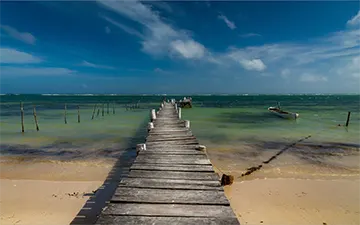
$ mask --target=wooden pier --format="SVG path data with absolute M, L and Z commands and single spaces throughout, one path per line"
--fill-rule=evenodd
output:
M 219 176 L 214 171 L 210 161 L 190 129 L 190 122 L 181 120 L 181 111 L 175 104 L 162 102 L 159 112 L 151 111 L 151 121 L 148 126 L 149 133 L 145 143 L 137 146 L 138 155 L 130 168 L 129 176 L 121 180 L 110 201 L 101 213 L 96 223 L 97 225 L 114 224 L 160 224 L 164 225 L 173 224 L 222 224 L 230 225 L 239 223 L 231 208 L 228 200 L 225 196 L 219 180 Z

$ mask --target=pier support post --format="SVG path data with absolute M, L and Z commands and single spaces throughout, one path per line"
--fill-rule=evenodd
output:
M 67 117 L 66 119 L 67 113 L 67 105 L 65 102 L 64 111 L 64 123 L 67 124 Z
M 176 103 L 175 106 L 176 113 L 178 113 L 178 107 Z
M 178 118 L 181 119 L 181 108 L 178 108 Z
M 21 121 L 22 133 L 24 133 L 24 113 L 23 104 L 21 101 L 20 105 L 21 117 Z
M 348 114 L 346 124 L 345 126 L 348 127 L 350 118 L 351 112 L 348 112 Z
M 151 121 L 157 120 L 156 119 L 156 114 L 155 109 L 152 109 L 151 112 Z
M 78 117 L 78 123 L 80 123 L 80 109 L 79 105 L 77 105 Z
M 93 121 L 94 117 L 96 110 L 97 104 L 95 104 L 92 115 L 92 118 L 91 118 Z
M 149 122 L 148 125 L 148 132 L 152 131 L 150 130 L 154 128 L 154 124 L 151 122 Z
M 186 128 L 190 128 L 190 121 L 189 120 L 185 120 L 185 126 Z
M 36 107 L 34 104 L 33 109 L 33 111 L 34 119 L 36 127 L 36 130 L 39 131 L 39 128 L 37 118 L 36 111 Z

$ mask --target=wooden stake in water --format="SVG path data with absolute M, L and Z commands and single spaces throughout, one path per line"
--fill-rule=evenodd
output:
M 107 104 L 107 114 L 109 114 L 109 101 Z
M 80 110 L 79 105 L 77 106 L 78 112 L 78 123 L 80 123 Z
M 346 127 L 348 127 L 350 118 L 351 112 L 348 112 L 347 120 L 346 123 Z
M 115 101 L 113 104 L 113 114 L 115 114 Z
M 23 104 L 21 101 L 20 105 L 21 115 L 21 119 L 22 133 L 24 133 L 24 113 Z
M 39 131 L 39 128 L 37 118 L 36 111 L 36 107 L 34 104 L 33 109 L 33 111 L 34 119 L 36 127 L 36 130 Z
M 92 118 L 91 118 L 93 121 L 94 117 L 96 111 L 96 108 L 97 104 L 95 104 L 92 115 Z
M 102 103 L 102 116 L 104 116 L 104 103 Z
M 64 111 L 64 121 L 66 125 L 67 123 L 67 117 L 66 119 L 67 111 L 67 105 L 65 102 Z
M 98 117 L 100 113 L 100 108 L 98 108 L 97 115 L 96 117 Z

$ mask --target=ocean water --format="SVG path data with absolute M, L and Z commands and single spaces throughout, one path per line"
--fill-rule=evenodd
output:
M 164 96 L 85 95 L 1 95 L 0 100 L 1 105 L 0 122 L 1 154 L 45 155 L 54 156 L 83 157 L 117 157 L 122 151 L 134 147 L 136 143 L 141 143 L 146 135 L 146 126 L 149 119 L 150 109 L 158 107 Z M 360 128 L 360 95 L 263 95 L 215 96 L 209 96 L 193 96 L 193 109 L 182 109 L 182 118 L 191 121 L 191 127 L 200 142 L 212 148 L 235 148 L 243 144 L 265 146 L 269 143 L 281 143 L 282 145 L 294 142 L 311 134 L 307 142 L 347 146 L 359 146 Z M 298 120 L 287 120 L 279 118 L 266 111 L 269 106 L 275 106 L 279 101 L 283 109 L 301 114 Z M 95 103 L 99 105 L 105 102 L 105 115 L 97 116 L 97 108 L 94 120 L 91 119 Z M 20 111 L 20 100 L 24 103 L 25 119 L 25 133 L 21 134 Z M 40 131 L 36 132 L 33 114 L 33 106 L 35 104 Z M 336 126 L 345 123 L 348 111 L 351 111 L 350 127 Z M 64 107 L 67 103 L 67 124 L 64 123 Z M 77 123 L 77 108 L 79 104 L 80 110 L 81 122 Z M 127 110 L 126 105 L 133 105 L 137 103 L 139 107 L 135 109 Z M 165 96 L 169 98 L 180 99 L 184 96 Z M 110 103 L 109 114 L 107 112 L 107 103 Z M 116 107 L 113 115 L 113 103 Z

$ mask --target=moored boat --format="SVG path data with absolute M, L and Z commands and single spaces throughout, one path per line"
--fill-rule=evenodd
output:
M 280 117 L 288 119 L 296 119 L 300 116 L 299 115 L 298 113 L 294 113 L 281 110 L 279 107 L 270 107 L 269 106 L 268 111 Z

